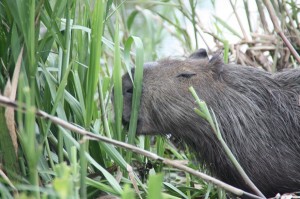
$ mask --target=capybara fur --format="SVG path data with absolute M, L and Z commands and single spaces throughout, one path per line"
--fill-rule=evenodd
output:
M 215 55 L 209 60 L 206 53 L 201 50 L 194 53 L 189 57 L 184 59 L 166 59 L 145 64 L 144 71 L 141 101 L 138 120 L 137 133 L 148 135 L 159 134 L 163 135 L 170 134 L 175 137 L 182 139 L 196 154 L 199 162 L 204 163 L 212 173 L 221 180 L 244 190 L 252 192 L 241 178 L 225 153 L 207 121 L 197 115 L 193 110 L 197 106 L 193 97 L 188 88 L 192 85 L 199 96 L 215 113 L 223 138 L 245 171 L 256 186 L 268 197 L 272 197 L 279 193 L 300 191 L 300 69 L 293 69 L 273 74 L 260 69 L 232 64 L 224 64 L 220 55 Z M 124 103 L 123 118 L 124 122 L 128 122 L 130 118 L 132 91 L 132 82 L 127 73 L 123 78 L 123 87 Z

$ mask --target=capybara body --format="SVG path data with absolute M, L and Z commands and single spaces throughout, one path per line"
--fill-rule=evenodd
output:
M 294 69 L 272 74 L 256 68 L 224 63 L 218 54 L 209 60 L 203 52 L 195 52 L 188 58 L 179 60 L 167 59 L 145 64 L 143 84 L 137 131 L 138 134 L 170 134 L 183 140 L 190 148 L 194 150 L 200 162 L 204 163 L 216 177 L 232 185 L 251 192 L 229 160 L 207 121 L 197 115 L 192 109 L 197 106 L 193 97 L 187 88 L 194 87 L 199 97 L 206 102 L 208 106 L 212 108 L 216 116 L 223 138 L 241 165 L 255 185 L 268 197 L 274 196 L 278 193 L 286 193 L 300 190 L 300 80 L 300 69 Z M 123 88 L 124 102 L 123 121 L 128 122 L 130 117 L 132 93 L 132 82 L 127 73 L 123 78 Z

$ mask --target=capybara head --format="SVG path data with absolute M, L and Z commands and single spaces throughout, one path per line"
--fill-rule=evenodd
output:
M 243 189 L 250 191 L 224 152 L 207 122 L 192 110 L 196 107 L 195 100 L 187 88 L 194 87 L 199 97 L 206 102 L 209 107 L 213 109 L 223 137 L 229 147 L 254 184 L 267 196 L 274 196 L 278 193 L 292 192 L 300 190 L 300 108 L 299 104 L 300 86 L 300 69 L 295 69 L 273 74 L 252 67 L 248 67 L 231 64 L 224 64 L 220 55 L 216 55 L 209 59 L 205 50 L 201 49 L 184 59 L 166 59 L 145 64 L 144 69 L 143 84 L 137 131 L 138 134 L 170 134 L 183 140 L 197 155 L 199 162 L 205 163 L 212 173 L 227 183 Z M 132 93 L 133 89 L 131 80 L 127 73 L 123 78 L 123 90 L 124 100 L 123 121 L 128 123 L 130 117 Z

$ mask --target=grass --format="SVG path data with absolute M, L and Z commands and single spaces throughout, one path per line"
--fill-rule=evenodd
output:
M 242 11 L 248 16 L 242 27 L 234 27 L 215 13 L 212 16 L 213 30 L 203 26 L 197 9 L 203 4 L 192 0 L 185 3 L 181 0 L 167 1 L 126 1 L 99 0 L 95 1 L 73 0 L 60 1 L 56 0 L 2 0 L 0 4 L 0 91 L 26 107 L 28 111 L 24 113 L 20 109 L 10 116 L 5 115 L 5 108 L 0 107 L 0 172 L 0 198 L 95 198 L 105 193 L 126 199 L 133 198 L 169 198 L 226 197 L 210 184 L 189 174 L 166 166 L 158 162 L 152 162 L 146 157 L 105 143 L 92 141 L 34 115 L 35 109 L 40 109 L 94 133 L 132 144 L 171 159 L 181 159 L 194 169 L 200 169 L 193 162 L 193 154 L 186 150 L 179 150 L 171 144 L 168 139 L 157 137 L 153 145 L 153 138 L 135 135 L 143 71 L 143 62 L 160 58 L 166 53 L 159 50 L 169 38 L 180 47 L 183 52 L 189 53 L 200 47 L 206 47 L 210 53 L 224 48 L 224 62 L 235 61 L 273 71 L 296 66 L 296 61 L 286 50 L 285 45 L 272 29 L 268 17 L 268 13 L 263 3 L 257 0 L 256 5 L 259 10 L 259 35 L 247 33 L 251 40 L 246 40 L 241 29 L 248 27 L 252 31 L 257 24 L 251 24 L 251 12 L 246 1 L 235 1 L 244 4 Z M 299 36 L 299 5 L 293 0 L 273 2 L 282 29 L 292 42 L 294 48 L 299 52 L 300 47 Z M 128 71 L 135 66 L 135 73 L 131 75 L 134 82 L 133 110 L 128 131 L 121 125 L 122 109 L 122 92 L 121 75 Z M 237 18 L 235 2 L 230 0 L 232 7 L 231 15 Z M 226 36 L 226 32 L 240 40 L 233 44 Z M 146 168 L 147 163 L 152 164 L 153 168 Z M 10 128 L 9 124 L 15 124 L 16 129 Z M 14 72 L 19 76 L 13 81 Z M 18 149 L 13 143 L 18 141 Z M 14 139 L 13 134 L 17 134 L 17 140 Z M 132 173 L 128 166 L 134 167 Z M 110 100 L 114 92 L 114 101 Z M 277 43 L 272 42 L 275 36 Z M 246 46 L 247 52 L 241 49 Z M 169 51 L 173 46 L 167 46 Z M 213 43 L 208 42 L 213 38 Z

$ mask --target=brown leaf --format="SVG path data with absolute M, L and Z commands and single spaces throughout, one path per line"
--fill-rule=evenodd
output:
M 19 76 L 21 64 L 23 53 L 23 46 L 20 52 L 16 63 L 14 73 L 13 72 L 12 84 L 9 78 L 8 80 L 4 90 L 4 95 L 8 97 L 12 100 L 15 100 L 16 96 L 17 89 Z M 18 148 L 17 135 L 15 125 L 14 113 L 14 109 L 9 107 L 7 107 L 5 111 L 6 124 L 10 134 L 15 152 L 17 155 Z
M 5 111 L 6 124 L 10 134 L 15 152 L 17 155 L 18 147 L 17 138 L 15 126 L 14 113 L 14 109 L 10 107 L 7 107 Z M 10 97 L 11 96 L 12 88 L 10 80 L 8 78 L 8 80 L 5 87 L 4 91 L 4 95 L 8 97 Z

